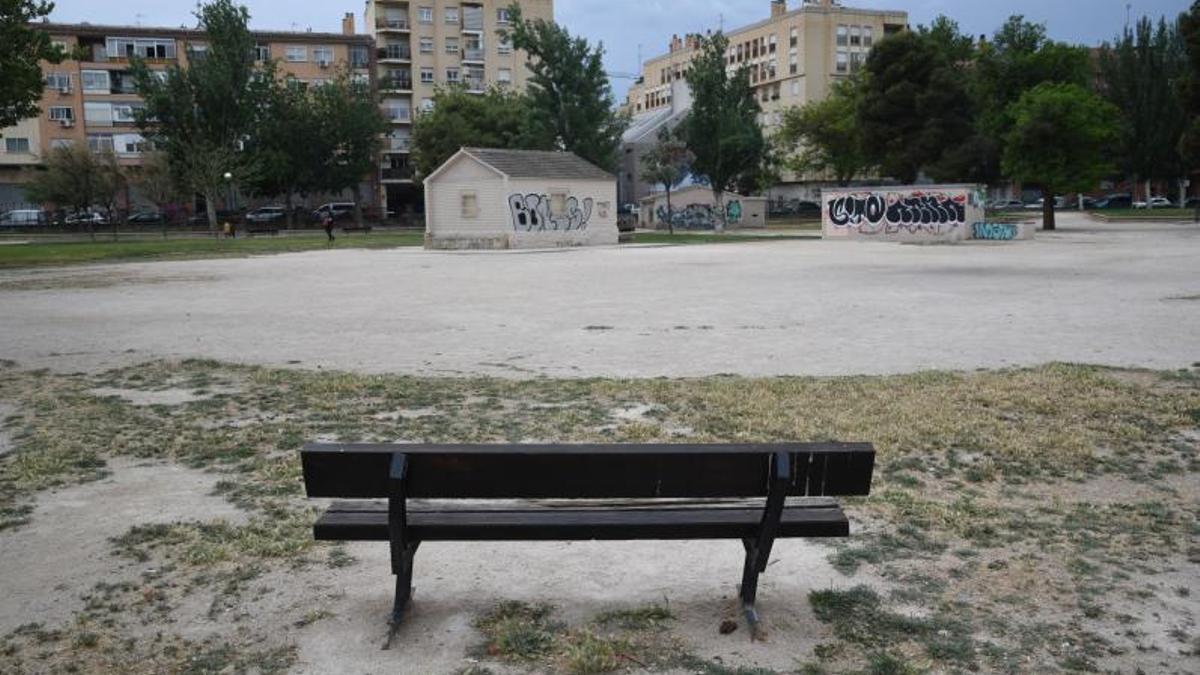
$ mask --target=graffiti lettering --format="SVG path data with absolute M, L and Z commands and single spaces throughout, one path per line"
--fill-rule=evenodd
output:
M 508 201 L 515 231 L 531 232 L 552 231 L 569 231 L 586 229 L 592 214 L 594 202 L 592 198 L 586 198 L 581 202 L 575 197 L 566 198 L 563 213 L 556 216 L 552 212 L 550 196 L 542 194 L 511 194 Z
M 1008 241 L 1016 239 L 1018 234 L 1018 230 L 1016 226 L 1011 224 L 997 223 L 986 223 L 982 222 L 973 224 L 973 235 L 975 239 L 988 240 Z
M 830 222 L 836 227 L 850 227 L 863 234 L 893 234 L 904 231 L 911 233 L 941 233 L 966 224 L 966 195 L 951 196 L 943 193 L 927 193 L 915 192 L 906 194 L 896 193 L 865 193 L 843 196 L 832 199 L 827 203 Z
M 726 207 L 727 221 L 730 224 L 737 224 L 741 221 L 743 212 L 741 203 L 737 200 L 733 200 L 728 203 Z
M 700 230 L 716 230 L 718 210 L 708 204 L 691 204 L 681 210 L 672 209 L 669 213 L 665 206 L 660 205 L 655 212 L 659 222 L 665 223 L 670 222 L 674 228 Z M 740 201 L 734 200 L 726 204 L 726 223 L 731 224 L 737 224 L 741 222 L 743 211 Z

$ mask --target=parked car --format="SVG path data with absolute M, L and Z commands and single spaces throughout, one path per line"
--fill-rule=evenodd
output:
M 1095 208 L 1099 210 L 1116 209 L 1128 209 L 1133 208 L 1133 201 L 1131 195 L 1124 193 L 1111 194 L 1095 203 Z
M 1149 206 L 1156 209 L 1163 208 L 1173 208 L 1174 206 L 1173 202 L 1168 198 L 1159 196 L 1155 196 L 1150 199 Z M 1133 207 L 1137 209 L 1143 209 L 1148 208 L 1146 201 L 1138 201 L 1133 203 Z
M 245 216 L 245 222 L 253 224 L 267 224 L 280 223 L 286 221 L 286 209 L 282 206 L 266 206 L 248 212 Z
M 166 217 L 159 212 L 145 211 L 133 214 L 128 219 L 128 224 L 145 225 L 160 225 L 166 223 Z
M 68 225 L 84 225 L 88 224 L 95 225 L 103 225 L 108 224 L 108 220 L 105 216 L 98 212 L 81 212 L 68 215 L 63 222 Z
M 1193 197 L 1186 200 L 1183 208 L 1189 209 L 1193 209 L 1200 208 L 1200 197 Z
M 355 204 L 351 202 L 335 202 L 322 205 L 312 212 L 312 217 L 315 222 L 322 222 L 327 215 L 332 215 L 335 222 L 346 220 L 353 218 Z
M 1044 199 L 1039 199 L 1024 205 L 1023 208 L 1029 210 L 1042 210 L 1044 205 Z M 1055 209 L 1061 209 L 1066 208 L 1067 204 L 1065 197 L 1061 196 L 1057 196 L 1055 199 Z
M 1024 209 L 1026 204 L 1016 199 L 1000 199 L 992 202 L 987 206 L 988 209 L 996 211 L 1017 210 Z
M 45 211 L 38 209 L 20 209 L 16 210 L 11 210 L 0 214 L 0 227 L 26 227 L 44 225 L 48 223 L 48 219 Z

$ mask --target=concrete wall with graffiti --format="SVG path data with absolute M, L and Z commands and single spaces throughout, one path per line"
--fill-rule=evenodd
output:
M 821 198 L 824 237 L 834 239 L 841 239 L 938 243 L 963 241 L 974 237 L 973 224 L 984 222 L 986 191 L 983 186 L 965 185 L 926 186 L 832 189 L 823 190 Z
M 671 209 L 668 213 L 665 194 L 660 192 L 643 198 L 640 203 L 639 227 L 650 229 L 668 230 L 668 220 L 672 221 L 676 229 L 691 230 L 714 230 L 719 214 L 714 207 L 712 191 L 705 186 L 690 186 L 671 193 Z M 766 226 L 767 202 L 765 197 L 747 197 L 728 192 L 725 196 L 726 221 L 729 228 L 760 228 Z

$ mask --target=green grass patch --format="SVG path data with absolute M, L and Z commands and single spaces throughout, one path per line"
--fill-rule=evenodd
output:
M 92 263 L 237 257 L 333 249 L 372 249 L 417 246 L 424 244 L 424 233 L 408 232 L 382 232 L 365 235 L 341 236 L 334 242 L 328 242 L 324 234 L 319 232 L 275 237 L 207 238 L 104 242 L 36 242 L 0 246 L 0 269 L 70 265 Z
M 655 604 L 631 609 L 615 610 L 603 613 L 597 617 L 596 622 L 604 626 L 614 626 L 627 630 L 647 630 L 661 627 L 667 622 L 674 619 L 672 612 L 665 606 Z

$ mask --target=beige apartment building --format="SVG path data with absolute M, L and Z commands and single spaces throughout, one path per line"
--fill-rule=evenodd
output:
M 30 170 L 40 164 L 51 149 L 64 144 L 86 144 L 95 151 L 112 150 L 124 165 L 138 166 L 147 145 L 135 126 L 135 112 L 144 105 L 137 95 L 130 69 L 131 56 L 145 58 L 153 70 L 164 72 L 172 64 L 186 65 L 190 59 L 202 58 L 207 48 L 204 32 L 175 28 L 164 28 L 47 23 L 38 25 L 71 54 L 81 53 L 81 60 L 68 60 L 58 64 L 42 63 L 46 86 L 41 103 L 42 114 L 0 132 L 0 210 L 26 205 L 20 185 L 28 179 Z M 254 32 L 258 60 L 275 59 L 284 75 L 309 84 L 319 84 L 333 78 L 339 69 L 349 67 L 355 76 L 372 82 L 374 73 L 373 39 L 368 35 L 354 35 L 354 19 L 349 15 L 343 23 L 343 34 L 303 32 Z M 374 187 L 374 177 L 363 179 Z
M 751 85 L 762 109 L 760 121 L 766 134 L 771 134 L 786 109 L 826 98 L 834 82 L 860 69 L 874 44 L 883 37 L 907 28 L 907 12 L 844 7 L 836 0 L 792 0 L 793 9 L 786 0 L 760 0 L 769 3 L 770 17 L 756 23 L 728 31 L 729 45 L 725 60 L 730 71 L 748 67 Z M 638 125 L 638 120 L 678 119 L 691 102 L 680 101 L 685 71 L 697 53 L 699 40 L 696 36 L 672 37 L 667 53 L 644 62 L 640 77 L 628 94 L 624 109 L 633 116 L 639 137 L 630 141 L 646 143 L 654 140 L 654 123 Z M 639 200 L 653 189 L 638 180 L 635 157 L 637 148 L 627 148 L 629 157 L 622 171 L 622 203 Z
M 435 92 L 441 87 L 462 86 L 468 91 L 482 94 L 492 86 L 523 89 L 527 80 L 526 55 L 498 36 L 498 31 L 509 26 L 508 0 L 366 0 L 366 28 L 375 38 L 377 73 L 383 108 L 392 128 L 386 141 L 381 166 L 381 200 L 391 212 L 404 213 L 417 209 L 423 198 L 421 186 L 415 181 L 409 156 L 412 122 L 416 115 L 432 109 Z M 553 0 L 521 0 L 525 18 L 553 20 Z

